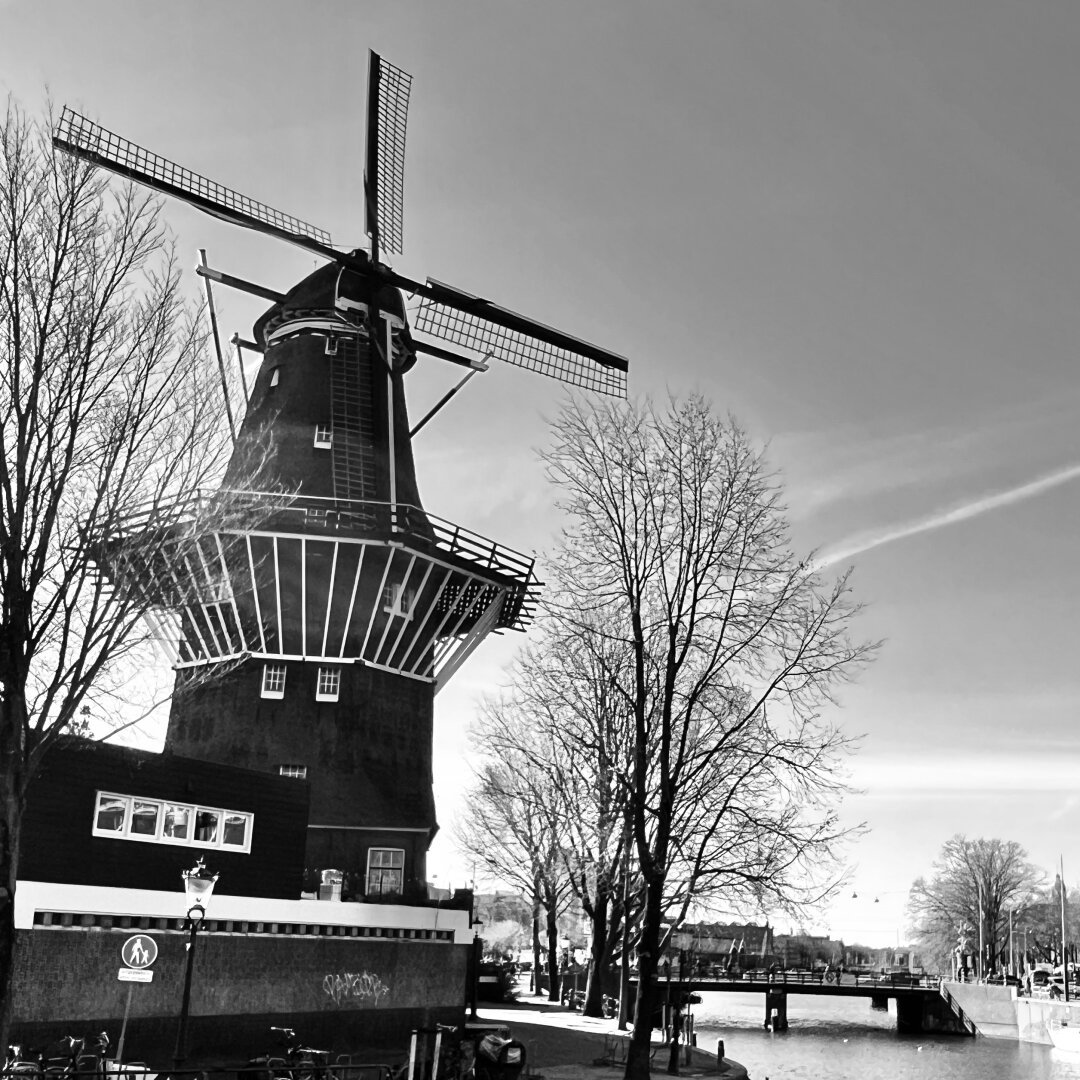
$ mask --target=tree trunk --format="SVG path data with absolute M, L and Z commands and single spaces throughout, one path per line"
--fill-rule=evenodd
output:
M 17 880 L 22 817 L 25 803 L 24 756 L 21 741 L 23 725 L 8 715 L 0 719 L 0 732 L 4 739 L 0 752 L 0 1047 L 7 1047 L 13 1003 L 12 986 L 16 946 L 16 934 L 14 918 L 14 899 Z M 10 699 L 4 706 L 5 713 L 11 708 Z
M 560 999 L 560 982 L 558 936 L 558 930 L 554 906 L 549 904 L 546 909 L 546 918 L 548 957 L 549 985 L 548 1000 L 557 1003 Z
M 534 882 L 532 901 L 532 943 L 533 963 L 532 988 L 534 996 L 540 996 L 542 992 L 540 981 L 541 969 L 541 959 L 542 953 L 540 931 L 540 918 L 541 900 L 539 884 Z
M 650 1076 L 650 1060 L 652 1019 L 660 1000 L 660 991 L 656 976 L 658 969 L 661 929 L 663 881 L 647 883 L 638 954 L 637 994 L 634 1015 L 634 1024 L 628 1050 L 625 1080 L 647 1080 Z
M 609 907 L 609 897 L 608 888 L 598 887 L 591 928 L 590 955 L 591 961 L 583 1012 L 584 1016 L 603 1017 L 604 973 L 607 969 L 609 958 L 607 944 L 607 923 Z

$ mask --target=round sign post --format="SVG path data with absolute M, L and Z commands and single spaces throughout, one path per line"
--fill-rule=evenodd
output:
M 129 983 L 121 1029 L 116 1051 L 116 1065 L 122 1064 L 127 1025 L 133 989 L 135 981 L 146 982 L 152 980 L 152 972 L 147 970 L 158 957 L 158 946 L 154 939 L 144 934 L 136 934 L 126 939 L 121 949 L 121 956 L 124 966 L 119 969 L 118 978 Z

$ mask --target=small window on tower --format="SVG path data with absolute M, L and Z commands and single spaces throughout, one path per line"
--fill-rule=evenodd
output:
M 278 386 L 280 377 L 280 366 L 276 366 L 271 369 L 270 378 L 270 382 L 269 384 L 271 388 Z
M 382 600 L 383 604 L 383 610 L 394 616 L 398 616 L 411 619 L 413 606 L 415 599 L 415 589 L 406 589 L 400 584 L 389 584 L 384 587 Z
M 318 677 L 316 693 L 316 701 L 337 701 L 339 697 L 340 681 L 340 669 L 331 667 L 319 667 L 318 672 Z
M 281 764 L 279 767 L 279 776 L 298 779 L 307 779 L 307 766 L 300 764 Z
M 284 665 L 276 665 L 266 664 L 263 669 L 261 693 L 262 698 L 283 699 L 284 693 L 286 670 Z
M 314 446 L 317 448 L 330 448 L 332 445 L 332 429 L 328 426 L 321 426 L 316 426 L 314 440 Z

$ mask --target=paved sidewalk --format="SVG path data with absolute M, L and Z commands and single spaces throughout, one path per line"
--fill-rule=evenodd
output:
M 508 1024 L 512 1036 L 526 1046 L 526 1072 L 531 1075 L 542 1075 L 545 1080 L 620 1080 L 625 1067 L 596 1063 L 602 1058 L 606 1035 L 618 1035 L 616 1020 L 585 1017 L 571 1008 L 530 997 L 511 1005 L 481 1005 L 478 1011 L 480 1020 Z M 680 1065 L 680 1076 L 695 1078 L 722 1078 L 726 1080 L 746 1080 L 746 1069 L 728 1057 L 718 1063 L 716 1055 L 695 1047 L 691 1052 L 691 1063 Z M 652 1071 L 654 1077 L 667 1076 L 668 1049 L 658 1045 Z

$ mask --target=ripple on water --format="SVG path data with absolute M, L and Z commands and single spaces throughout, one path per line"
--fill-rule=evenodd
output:
M 725 1053 L 747 1066 L 751 1080 L 905 1080 L 1080 1080 L 1080 1055 L 1065 1054 L 1048 1047 L 994 1039 L 953 1036 L 902 1035 L 897 1032 L 895 1014 L 871 1010 L 868 999 L 788 995 L 789 1031 L 776 1034 L 763 1030 L 764 998 L 756 994 L 704 993 L 694 1012 L 698 1046 L 714 1051 L 719 1038 L 725 1041 Z

